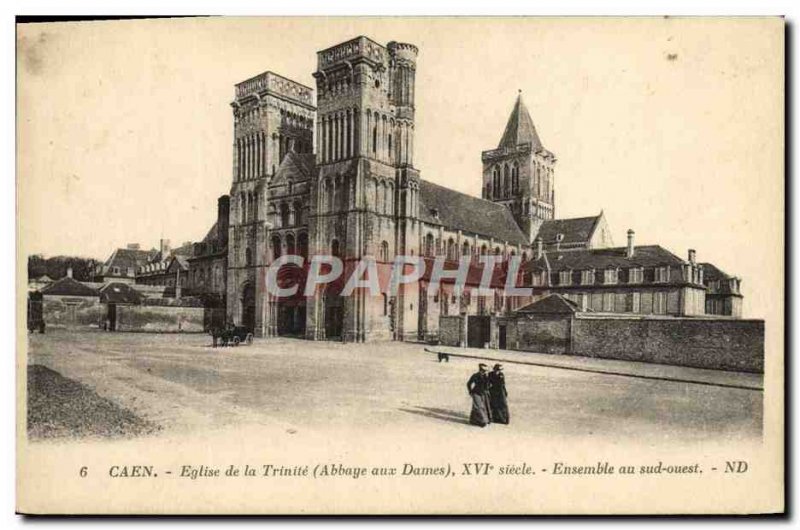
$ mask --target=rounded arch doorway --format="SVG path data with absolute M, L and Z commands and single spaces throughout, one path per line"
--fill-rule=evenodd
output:
M 248 328 L 251 332 L 255 332 L 256 298 L 255 287 L 252 282 L 248 282 L 243 287 L 241 291 L 240 302 L 240 310 L 241 320 L 240 325 Z

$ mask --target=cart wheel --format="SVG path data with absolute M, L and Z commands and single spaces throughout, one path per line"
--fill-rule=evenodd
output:
M 233 339 L 233 346 L 238 346 L 240 342 L 240 338 L 237 336 L 236 335 Z
M 253 335 L 252 333 L 248 333 L 246 337 L 245 341 L 247 345 L 251 345 L 253 341 Z

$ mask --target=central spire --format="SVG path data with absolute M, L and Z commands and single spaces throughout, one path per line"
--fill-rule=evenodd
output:
M 534 152 L 541 150 L 543 147 L 529 113 L 522 99 L 522 92 L 520 89 L 513 109 L 510 115 L 498 148 L 508 147 L 513 148 L 521 144 L 530 143 Z

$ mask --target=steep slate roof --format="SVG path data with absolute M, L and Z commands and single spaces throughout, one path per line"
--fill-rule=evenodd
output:
M 537 237 L 541 237 L 543 242 L 548 245 L 555 243 L 558 234 L 563 234 L 564 237 L 560 244 L 567 246 L 571 244 L 588 242 L 592 235 L 601 217 L 602 213 L 596 216 L 566 219 L 556 219 L 544 221 L 540 227 L 538 232 Z
M 218 222 L 216 220 L 205 236 L 202 241 L 207 243 L 210 242 L 214 242 L 218 240 Z
M 115 250 L 109 258 L 103 265 L 107 267 L 119 267 L 121 272 L 127 272 L 128 267 L 135 270 L 144 265 L 156 254 L 151 250 L 139 250 L 119 248 Z
M 626 257 L 626 247 L 622 247 L 599 249 L 580 249 L 545 252 L 551 271 L 600 269 L 668 266 L 679 266 L 685 263 L 681 258 L 658 245 L 649 245 L 634 247 L 634 256 L 630 258 Z M 521 267 L 526 271 L 540 270 L 547 267 L 545 262 L 544 258 L 530 261 Z
M 127 284 L 119 282 L 111 282 L 100 289 L 100 296 L 101 302 L 107 303 L 130 304 L 139 304 L 145 297 L 131 286 Z
M 98 296 L 98 291 L 81 283 L 73 278 L 64 277 L 46 286 L 39 291 L 43 294 L 48 295 L 75 296 Z
M 500 204 L 459 192 L 424 180 L 420 180 L 420 199 L 419 214 L 422 221 L 430 224 L 441 225 L 454 230 L 460 230 L 493 238 L 501 242 L 506 241 L 513 244 L 528 245 L 528 240 L 517 224 L 508 208 Z M 434 216 L 434 211 L 438 212 L 438 218 Z
M 724 272 L 714 265 L 710 263 L 700 263 L 703 269 L 704 280 L 712 281 L 724 279 L 729 279 L 733 277 Z
M 288 152 L 281 162 L 271 183 L 274 184 L 285 181 L 300 181 L 310 179 L 314 174 L 316 163 L 316 159 L 314 154 L 310 153 L 302 153 Z
M 520 93 L 516 101 L 499 144 L 497 148 L 507 147 L 512 148 L 522 144 L 530 143 L 533 151 L 536 152 L 542 150 L 543 146 L 534 125 L 529 113 L 523 101 Z
M 544 298 L 534 302 L 516 310 L 517 313 L 536 314 L 572 314 L 578 312 L 578 305 L 557 293 L 549 295 Z
M 169 267 L 170 271 L 173 267 L 173 264 L 176 263 L 179 265 L 182 271 L 185 271 L 189 269 L 189 263 L 186 256 L 180 255 L 174 255 Z
M 724 272 L 714 265 L 710 263 L 699 263 L 703 268 L 704 273 L 703 278 L 703 282 L 709 289 L 707 294 L 724 294 L 728 295 L 741 296 L 741 294 L 733 290 L 730 281 L 726 281 L 734 278 L 734 277 Z M 719 280 L 719 284 L 714 286 L 710 286 L 710 282 L 714 282 Z

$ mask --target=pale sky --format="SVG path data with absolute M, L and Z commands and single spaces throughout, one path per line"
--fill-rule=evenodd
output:
M 635 229 L 637 244 L 660 244 L 685 259 L 688 248 L 696 248 L 699 261 L 711 261 L 728 273 L 742 276 L 746 316 L 763 317 L 774 313 L 783 288 L 783 21 L 779 19 L 433 19 L 308 19 L 219 18 L 169 20 L 39 24 L 18 27 L 18 216 L 21 251 L 107 258 L 113 249 L 134 241 L 149 249 L 165 236 L 175 244 L 202 238 L 215 219 L 217 196 L 228 192 L 231 181 L 233 84 L 269 69 L 313 88 L 317 51 L 362 34 L 384 44 L 392 40 L 411 42 L 421 48 L 417 67 L 415 164 L 425 179 L 475 195 L 481 194 L 481 151 L 496 147 L 519 89 L 546 148 L 556 154 L 556 216 L 562 218 L 606 213 L 616 244 L 624 245 L 627 228 Z

